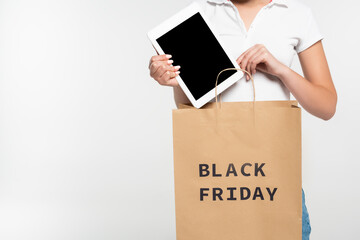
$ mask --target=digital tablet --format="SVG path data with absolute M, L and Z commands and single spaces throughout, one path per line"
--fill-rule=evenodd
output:
M 239 67 L 235 60 L 231 58 L 223 44 L 206 16 L 202 11 L 200 5 L 194 2 L 158 26 L 148 32 L 148 37 L 152 44 L 159 54 L 171 54 L 174 66 L 181 65 L 180 73 L 176 78 L 180 86 L 194 107 L 199 108 L 211 100 L 215 97 L 215 86 L 216 78 L 220 71 L 227 68 L 237 68 Z M 219 94 L 232 85 L 243 76 L 242 71 L 230 70 L 222 73 L 219 78 L 217 92 Z

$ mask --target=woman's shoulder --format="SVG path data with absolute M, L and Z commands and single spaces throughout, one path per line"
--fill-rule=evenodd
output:
M 296 26 L 297 26 L 302 29 L 308 27 L 316 22 L 315 19 L 316 19 L 312 10 L 310 6 L 309 6 L 301 0 L 279 0 L 286 2 L 286 6 L 287 10 L 285 15 L 284 13 L 284 17 L 287 19 Z

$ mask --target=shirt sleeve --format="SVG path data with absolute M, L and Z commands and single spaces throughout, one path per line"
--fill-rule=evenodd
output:
M 314 17 L 313 12 L 309 9 L 308 11 L 307 18 L 304 20 L 306 24 L 303 25 L 304 30 L 302 32 L 299 38 L 299 42 L 295 48 L 296 52 L 299 53 L 305 50 L 317 42 L 323 39 L 323 36 L 320 31 L 317 23 Z

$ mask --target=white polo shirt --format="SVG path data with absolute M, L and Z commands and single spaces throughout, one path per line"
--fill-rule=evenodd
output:
M 248 32 L 235 5 L 230 0 L 194 0 L 200 4 L 211 23 L 219 34 L 222 41 L 232 57 L 236 59 L 245 51 L 256 44 L 263 44 L 275 58 L 284 64 L 290 67 L 296 54 L 306 49 L 323 38 L 319 31 L 311 9 L 298 0 L 273 0 L 260 10 L 253 21 Z M 255 84 L 256 94 L 256 99 L 260 101 L 273 100 L 290 100 L 290 92 L 282 83 L 278 78 L 257 71 L 253 76 Z M 243 101 L 252 101 L 253 98 L 251 81 L 246 82 L 244 77 L 222 93 L 222 100 L 226 102 Z

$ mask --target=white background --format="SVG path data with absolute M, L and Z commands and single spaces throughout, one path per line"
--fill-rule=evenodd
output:
M 138 1 L 92 0 L 0 0 L 0 239 L 48 240 L 79 239 L 164 240 L 175 239 L 175 231 L 171 109 L 175 107 L 171 88 L 161 86 L 149 77 L 148 66 L 149 59 L 155 52 L 146 36 L 146 32 L 188 4 L 191 0 L 142 0 Z M 360 215 L 359 171 L 360 149 L 359 45 L 360 39 L 358 25 L 360 21 L 359 2 L 355 0 L 338 1 L 320 0 L 315 1 L 305 0 L 312 9 L 325 38 L 323 42 L 339 98 L 337 112 L 334 118 L 327 123 L 303 112 L 303 183 L 313 231 L 310 238 L 319 240 L 360 239 L 359 219 Z M 297 61 L 293 68 L 301 72 Z

